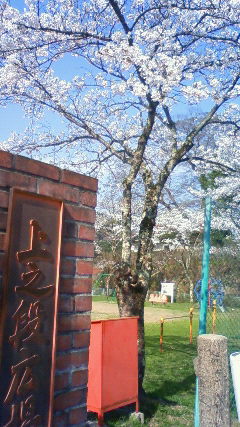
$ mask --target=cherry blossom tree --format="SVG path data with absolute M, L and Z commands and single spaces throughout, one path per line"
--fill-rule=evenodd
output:
M 185 163 L 196 169 L 217 167 L 223 170 L 227 167 L 235 178 L 239 167 L 239 110 L 240 76 L 239 63 L 240 49 L 238 0 L 87 0 L 25 0 L 25 7 L 22 11 L 15 8 L 6 0 L 2 0 L 0 8 L 0 101 L 3 106 L 10 102 L 19 103 L 31 119 L 29 127 L 23 135 L 13 133 L 8 140 L 2 142 L 2 148 L 43 157 L 52 156 L 61 166 L 96 174 L 106 186 L 110 176 L 122 176 L 122 249 L 121 262 L 115 266 L 116 291 L 121 316 L 139 315 L 139 382 L 141 387 L 144 373 L 144 303 L 152 270 L 153 233 L 156 222 L 158 207 L 171 176 Z M 141 219 L 139 223 L 136 256 L 132 259 L 132 201 L 139 190 L 138 181 L 141 188 Z M 59 120 L 59 132 L 48 129 L 45 122 L 50 110 Z M 180 113 L 188 116 L 188 125 L 185 130 L 179 118 Z M 70 76 L 71 66 L 77 71 Z M 196 117 L 196 108 L 202 113 Z M 212 135 L 211 139 L 207 138 L 208 133 Z

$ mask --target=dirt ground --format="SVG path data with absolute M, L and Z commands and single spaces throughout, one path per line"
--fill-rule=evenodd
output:
M 158 305 L 154 305 L 151 307 L 145 307 L 145 323 L 152 323 L 159 322 L 162 316 L 166 320 L 170 321 L 173 316 L 175 318 L 171 320 L 177 320 L 178 317 L 183 316 L 188 316 L 188 312 L 182 312 L 169 309 L 165 309 Z M 99 302 L 93 301 L 92 310 L 92 320 L 104 319 L 115 318 L 119 317 L 117 304 L 110 302 Z

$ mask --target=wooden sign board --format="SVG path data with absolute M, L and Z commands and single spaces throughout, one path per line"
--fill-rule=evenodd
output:
M 50 427 L 51 423 L 54 384 L 55 346 L 57 308 L 62 219 L 63 205 L 61 201 L 16 189 L 12 189 L 7 235 L 8 239 L 8 257 L 6 273 L 4 279 L 4 286 L 3 303 L 1 308 L 0 339 L 0 427 Z
M 162 295 L 166 295 L 171 297 L 171 303 L 175 302 L 174 301 L 176 288 L 176 284 L 172 282 L 166 283 L 168 282 L 162 282 L 161 285 L 161 293 Z

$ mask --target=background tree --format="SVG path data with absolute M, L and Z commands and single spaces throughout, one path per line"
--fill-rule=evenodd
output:
M 165 212 L 158 216 L 158 221 L 155 234 L 154 239 L 159 241 L 165 246 L 166 250 L 165 256 L 161 261 L 167 267 L 169 263 L 176 266 L 174 281 L 180 281 L 184 284 L 191 303 L 194 301 L 194 286 L 200 274 L 202 241 L 203 219 L 203 209 L 189 208 L 188 209 L 180 206 L 167 213 Z M 176 275 L 176 271 L 178 271 L 178 278 Z M 166 257 L 168 260 L 163 259 Z
M 177 0 L 173 2 L 166 0 L 90 0 L 86 2 L 73 0 L 25 0 L 25 8 L 22 12 L 10 6 L 7 0 L 1 2 L 0 57 L 0 99 L 3 105 L 9 102 L 18 102 L 32 118 L 31 124 L 24 135 L 13 134 L 2 146 L 8 149 L 32 154 L 34 150 L 42 150 L 44 158 L 52 152 L 56 162 L 78 170 L 98 173 L 103 182 L 107 183 L 106 170 L 117 176 L 122 167 L 122 251 L 120 263 L 114 267 L 118 303 L 121 316 L 139 315 L 139 382 L 141 387 L 144 371 L 144 302 L 152 272 L 152 237 L 157 215 L 159 202 L 167 182 L 174 171 L 187 162 L 194 167 L 206 163 L 224 168 L 224 158 L 234 174 L 238 167 L 239 147 L 239 105 L 237 101 L 239 94 L 239 8 L 236 0 Z M 137 189 L 136 178 L 141 179 L 143 198 L 138 235 L 137 255 L 132 260 L 132 200 Z M 49 110 L 62 119 L 59 132 L 53 132 L 46 128 L 45 120 Z M 177 119 L 176 112 L 184 111 L 192 121 L 191 130 L 183 131 Z M 200 134 L 207 126 L 213 129 L 214 138 L 201 144 Z M 193 105 L 203 110 L 200 118 L 194 119 Z M 35 127 L 36 118 L 42 120 L 40 128 Z M 74 76 L 68 64 L 77 71 Z

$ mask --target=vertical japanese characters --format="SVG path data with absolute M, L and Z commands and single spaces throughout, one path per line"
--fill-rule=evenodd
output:
M 12 320 L 14 328 L 8 339 L 14 354 L 14 360 L 18 361 L 11 366 L 11 374 L 9 379 L 9 383 L 4 400 L 4 406 L 9 406 L 9 420 L 3 427 L 14 427 L 41 426 L 43 422 L 36 406 L 36 391 L 38 387 L 38 379 L 34 372 L 34 367 L 41 362 L 41 355 L 38 351 L 38 346 L 45 342 L 47 338 L 44 334 L 42 326 L 44 320 L 45 312 L 43 300 L 50 296 L 54 289 L 54 284 L 48 283 L 48 279 L 39 266 L 39 262 L 54 264 L 54 259 L 52 255 L 44 246 L 48 239 L 47 235 L 41 228 L 37 220 L 32 219 L 29 221 L 30 233 L 30 244 L 28 249 L 19 251 L 16 254 L 17 262 L 24 266 L 25 271 L 21 275 L 20 279 L 22 283 L 14 287 L 14 291 L 17 303 L 17 308 L 12 316 Z

